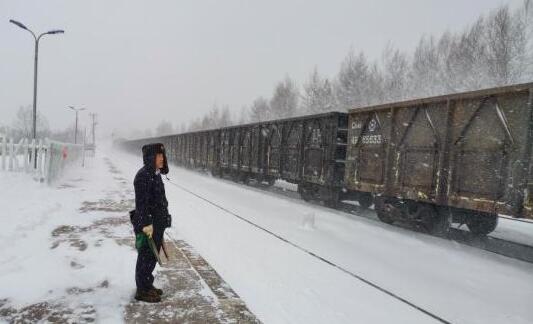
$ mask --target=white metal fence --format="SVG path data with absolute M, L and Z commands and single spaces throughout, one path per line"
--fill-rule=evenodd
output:
M 0 170 L 18 172 L 24 172 L 33 174 L 35 179 L 41 181 L 45 181 L 50 184 L 55 180 L 59 178 L 65 168 L 79 160 L 83 157 L 83 145 L 58 142 L 47 139 L 42 139 L 36 140 L 23 138 L 17 143 L 10 139 L 4 136 L 0 136 Z

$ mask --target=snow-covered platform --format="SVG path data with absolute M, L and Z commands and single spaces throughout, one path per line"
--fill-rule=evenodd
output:
M 127 323 L 254 323 L 260 323 L 248 309 L 244 302 L 239 297 L 208 263 L 189 245 L 185 241 L 167 237 L 167 248 L 170 259 L 165 262 L 163 267 L 158 273 L 157 286 L 162 287 L 165 292 L 161 302 L 156 304 L 150 304 L 142 302 L 132 302 L 126 306 L 125 319 Z
M 70 170 L 60 182 L 52 187 L 37 183 L 24 174 L 0 173 L 0 201 L 3 209 L 0 254 L 0 322 L 110 322 L 147 323 L 151 322 L 206 323 L 255 323 L 259 322 L 239 297 L 208 263 L 189 245 L 177 236 L 166 236 L 169 259 L 163 261 L 163 267 L 157 267 L 156 285 L 164 290 L 162 302 L 155 305 L 133 300 L 135 289 L 134 275 L 136 255 L 132 231 L 127 212 L 134 207 L 131 179 L 125 179 L 113 161 L 99 153 L 96 158 L 89 158 L 86 162 L 86 167 Z

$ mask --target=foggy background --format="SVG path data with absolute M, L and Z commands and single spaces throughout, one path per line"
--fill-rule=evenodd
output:
M 73 127 L 74 114 L 67 106 L 86 107 L 87 111 L 80 113 L 80 127 L 89 126 L 89 112 L 98 114 L 98 137 L 108 137 L 114 129 L 116 134 L 127 137 L 149 135 L 163 120 L 167 120 L 174 131 L 185 130 L 196 119 L 195 128 L 201 127 L 201 119 L 215 107 L 227 110 L 234 121 L 239 121 L 258 97 L 264 97 L 266 105 L 270 104 L 277 83 L 289 77 L 301 94 L 315 66 L 320 76 L 334 82 L 349 52 L 356 56 L 363 51 L 369 64 L 382 58 L 384 49 L 390 46 L 409 54 L 413 53 L 423 35 L 439 37 L 446 31 L 459 32 L 472 25 L 480 17 L 507 3 L 513 11 L 523 5 L 523 1 L 480 0 L 470 1 L 451 0 L 367 1 L 190 1 L 18 1 L 0 0 L 0 126 L 14 126 L 19 106 L 31 106 L 33 96 L 33 39 L 29 33 L 8 22 L 10 18 L 18 20 L 37 33 L 55 29 L 65 29 L 65 35 L 45 35 L 40 42 L 39 65 L 38 112 L 47 118 L 49 128 L 57 131 Z

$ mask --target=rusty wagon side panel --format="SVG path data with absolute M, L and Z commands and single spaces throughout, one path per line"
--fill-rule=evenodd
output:
M 265 126 L 266 142 L 265 140 L 266 171 L 268 175 L 275 176 L 293 183 L 304 184 L 304 183 L 328 187 L 342 187 L 344 178 L 344 171 L 347 125 L 347 114 L 338 112 L 327 113 L 274 121 Z
M 380 195 L 429 203 L 438 206 L 447 206 L 463 210 L 469 210 L 494 214 L 499 213 L 520 217 L 532 218 L 532 203 L 531 194 L 533 178 L 531 165 L 533 138 L 532 83 L 390 104 L 351 110 L 349 118 L 349 142 L 345 180 L 348 190 L 370 192 Z
M 318 185 L 341 186 L 344 178 L 344 167 L 347 114 L 337 112 L 327 113 L 275 120 L 225 127 L 220 129 L 220 168 L 227 174 L 231 174 L 236 180 L 248 177 L 261 181 L 267 181 L 271 183 L 276 179 L 282 179 L 295 183 L 307 182 Z M 342 152 L 338 152 L 338 145 L 343 145 Z M 340 135 L 342 144 L 337 140 Z

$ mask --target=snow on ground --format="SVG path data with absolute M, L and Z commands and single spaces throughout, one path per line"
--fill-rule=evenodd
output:
M 72 169 L 59 181 L 51 187 L 33 181 L 24 173 L 0 173 L 0 189 L 3 194 L 0 199 L 5 214 L 0 239 L 8 244 L 0 247 L 0 322 L 30 323 L 39 322 L 63 322 L 68 323 L 91 322 L 127 323 L 166 322 L 190 323 L 257 323 L 256 319 L 243 302 L 207 262 L 188 243 L 178 239 L 167 245 L 167 251 L 172 256 L 164 261 L 163 267 L 156 267 L 155 285 L 164 290 L 163 301 L 155 305 L 132 300 L 135 289 L 134 276 L 136 255 L 131 225 L 127 214 L 134 206 L 132 182 L 126 180 L 108 157 L 98 151 L 97 158 L 88 158 L 86 167 Z
M 173 221 L 172 236 L 188 242 L 203 256 L 242 298 L 253 312 L 265 323 L 436 323 L 434 319 L 327 264 L 176 187 L 173 183 L 181 185 L 370 281 L 453 323 L 533 323 L 533 265 L 448 241 L 380 223 L 208 176 L 171 165 L 170 182 L 164 181 Z M 122 322 L 124 306 L 130 302 L 134 287 L 133 273 L 136 251 L 113 240 L 106 239 L 100 230 L 76 230 L 74 239 L 62 240 L 74 229 L 90 228 L 95 223 L 109 218 L 110 211 L 92 211 L 81 213 L 80 207 L 108 196 L 120 201 L 124 190 L 131 190 L 133 177 L 143 162 L 139 152 L 138 156 L 112 150 L 106 145 L 99 154 L 107 155 L 123 175 L 111 176 L 104 159 L 87 159 L 87 167 L 70 169 L 59 184 L 51 187 L 33 181 L 30 176 L 20 173 L 0 172 L 1 239 L 0 252 L 0 309 L 7 298 L 9 307 L 19 308 L 39 302 L 61 303 L 75 312 L 88 312 L 88 316 L 100 322 Z M 121 225 L 112 229 L 119 234 L 131 235 L 129 227 Z
M 130 299 L 134 286 L 134 273 L 135 253 L 129 247 L 117 244 L 114 240 L 105 239 L 98 231 L 88 230 L 94 222 L 109 217 L 109 212 L 94 212 L 80 213 L 79 209 L 83 202 L 97 200 L 117 192 L 116 181 L 110 177 L 103 160 L 87 158 L 87 168 L 76 167 L 67 171 L 60 183 L 50 187 L 43 183 L 38 183 L 25 173 L 0 172 L 0 204 L 1 208 L 0 253 L 0 300 L 4 306 L 16 309 L 27 307 L 26 313 L 42 311 L 51 304 L 62 304 L 58 317 L 72 311 L 84 313 L 76 318 L 92 318 L 100 322 L 121 322 L 123 315 L 121 309 Z M 129 233 L 129 228 L 115 226 L 114 231 Z M 88 229 L 78 231 L 74 234 L 75 229 Z
M 351 217 L 344 213 L 243 186 L 170 165 L 169 182 L 164 181 L 170 210 L 173 217 L 173 234 L 181 237 L 193 245 L 235 290 L 260 319 L 267 323 L 430 323 L 436 321 L 338 270 L 174 186 L 171 182 L 179 184 L 309 250 L 389 290 L 423 308 L 453 323 L 533 323 L 533 265 L 466 246 L 450 241 L 375 222 L 364 218 Z M 141 162 L 141 156 L 115 151 L 107 153 L 131 180 Z

